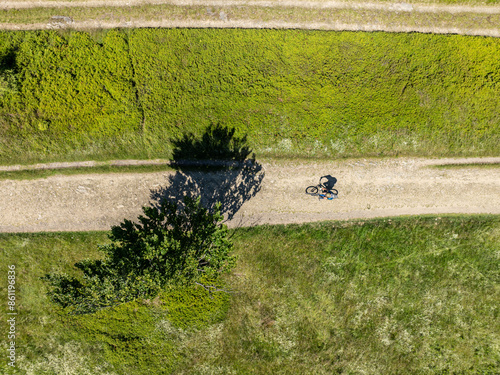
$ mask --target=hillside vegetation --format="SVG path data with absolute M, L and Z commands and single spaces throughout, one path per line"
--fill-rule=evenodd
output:
M 500 225 L 498 216 L 470 216 L 466 217 L 431 217 L 382 219 L 359 222 L 327 222 L 315 224 L 242 228 L 234 232 L 236 268 L 220 287 L 232 293 L 215 292 L 210 295 L 203 287 L 170 288 L 153 300 L 139 300 L 85 315 L 70 315 L 48 301 L 46 284 L 39 278 L 49 272 L 65 272 L 75 275 L 74 263 L 83 259 L 100 257 L 96 246 L 107 242 L 104 232 L 74 233 L 0 234 L 0 262 L 5 273 L 8 265 L 16 265 L 17 367 L 22 374 L 321 374 L 497 374 L 500 367 L 499 283 Z M 0 302 L 6 307 L 7 283 L 0 284 Z M 2 373 L 11 374 L 4 360 Z M 1 328 L 6 332 L 7 323 L 3 320 Z
M 500 39 L 452 35 L 406 34 L 288 30 L 134 29 L 92 33 L 45 31 L 0 33 L 0 163 L 47 161 L 51 160 L 170 157 L 170 141 L 188 132 L 199 134 L 208 124 L 216 122 L 235 127 L 239 135 L 247 134 L 249 143 L 259 155 L 281 156 L 446 155 L 489 155 L 497 153 L 500 140 Z

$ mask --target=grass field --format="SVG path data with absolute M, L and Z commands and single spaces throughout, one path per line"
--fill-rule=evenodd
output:
M 381 156 L 478 156 L 497 155 L 500 139 L 499 116 L 500 39 L 451 35 L 404 34 L 291 30 L 138 29 L 105 31 L 93 33 L 45 31 L 33 32 L 3 32 L 0 37 L 0 162 L 4 164 L 30 163 L 51 161 L 169 158 L 172 151 L 172 140 L 190 132 L 200 135 L 208 124 L 215 123 L 237 128 L 237 135 L 248 135 L 249 146 L 260 156 L 339 157 Z
M 210 298 L 203 289 L 168 290 L 157 300 L 133 302 L 92 315 L 68 316 L 51 304 L 45 296 L 46 287 L 39 278 L 49 271 L 73 272 L 71 265 L 79 259 L 98 256 L 97 245 L 107 242 L 105 233 L 0 234 L 0 259 L 4 276 L 12 263 L 16 266 L 17 340 L 17 365 L 21 374 L 270 374 L 497 374 L 500 367 L 499 281 L 500 223 L 498 216 L 443 216 L 437 217 L 403 218 L 281 226 L 267 226 L 239 229 L 234 232 L 238 265 L 223 286 L 232 294 L 219 293 Z M 0 289 L 0 303 L 6 307 L 6 290 L 4 282 Z M 11 374 L 3 360 L 3 373 Z
M 140 300 L 88 315 L 69 315 L 48 301 L 42 276 L 50 272 L 76 273 L 72 265 L 81 259 L 99 257 L 98 245 L 108 242 L 105 232 L 12 234 L 0 234 L 1 306 L 7 307 L 7 266 L 16 265 L 16 372 L 2 359 L 0 370 L 5 374 L 121 374 L 125 375 L 154 374 L 500 374 L 500 216 L 411 217 L 233 229 L 238 266 L 220 285 L 230 293 L 209 293 L 201 287 L 169 289 L 153 300 Z M 172 153 L 172 140 L 190 131 L 199 135 L 211 121 L 237 127 L 238 135 L 248 134 L 249 145 L 259 156 L 303 158 L 369 156 L 497 156 L 500 139 L 500 46 L 499 39 L 450 35 L 355 33 L 287 30 L 103 30 L 0 33 L 0 164 L 24 164 L 53 161 L 169 158 Z M 185 22 L 243 20 L 256 23 L 279 20 L 290 23 L 377 23 L 392 26 L 496 29 L 500 23 L 500 14 L 411 12 L 365 9 L 319 9 L 296 7 L 261 7 L 248 0 L 249 6 L 196 6 L 146 5 L 127 7 L 96 7 L 40 8 L 0 11 L 0 23 L 52 23 L 51 16 L 70 16 L 76 21 L 115 22 L 169 19 Z M 148 172 L 172 169 L 167 166 L 103 166 L 87 168 L 0 172 L 0 179 L 37 179 L 59 174 Z M 500 0 L 476 1 L 434 0 L 426 4 L 498 5 Z M 0 324 L 4 354 L 8 348 L 6 318 Z M 465 165 L 445 165 L 438 168 L 459 168 Z M 499 164 L 474 166 L 496 169 Z

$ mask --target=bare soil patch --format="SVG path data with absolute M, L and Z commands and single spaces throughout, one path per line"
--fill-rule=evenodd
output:
M 238 205 L 233 218 L 227 223 L 231 227 L 267 224 L 290 223 L 410 215 L 458 213 L 462 214 L 479 213 L 500 214 L 500 168 L 476 168 L 470 167 L 447 169 L 428 168 L 432 165 L 483 162 L 500 163 L 500 157 L 473 159 L 432 159 L 414 158 L 335 160 L 331 161 L 264 161 L 258 177 L 260 185 L 254 196 Z M 38 180 L 0 181 L 1 196 L 0 201 L 0 232 L 72 231 L 107 230 L 113 225 L 119 224 L 124 218 L 135 219 L 141 212 L 141 207 L 150 203 L 154 190 L 167 189 L 182 197 L 184 189 L 200 189 L 199 182 L 204 184 L 203 194 L 217 194 L 230 191 L 225 187 L 221 190 L 221 171 L 203 172 L 179 179 L 182 172 L 170 171 L 153 173 L 56 176 Z M 338 179 L 335 187 L 339 192 L 339 198 L 329 201 L 306 195 L 305 190 L 307 186 L 316 184 L 322 175 L 331 175 Z M 183 181 L 183 186 L 168 186 L 171 181 Z M 238 189 L 231 190 L 234 200 L 238 200 Z

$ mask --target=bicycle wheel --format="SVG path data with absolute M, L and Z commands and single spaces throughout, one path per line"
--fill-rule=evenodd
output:
M 338 190 L 334 189 L 330 189 L 330 192 L 337 196 L 338 194 Z
M 316 195 L 318 192 L 318 187 L 316 186 L 310 186 L 306 188 L 306 194 L 312 195 Z

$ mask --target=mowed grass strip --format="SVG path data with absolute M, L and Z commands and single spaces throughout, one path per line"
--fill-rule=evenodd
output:
M 430 166 L 433 168 L 444 169 L 450 169 L 471 168 L 498 168 L 500 167 L 500 163 L 488 163 L 484 162 L 486 163 L 456 163 L 444 164 Z
M 419 5 L 445 4 L 449 5 L 482 6 L 491 6 L 500 3 L 500 0 L 429 0 L 424 2 L 420 0 L 410 0 L 405 3 Z M 314 0 L 316 1 L 304 0 L 287 1 L 277 0 L 264 1 L 269 6 L 302 6 L 300 5 L 308 7 L 316 5 L 321 6 L 325 3 L 332 3 L 332 0 Z M 68 4 L 68 6 L 80 6 L 80 4 L 87 4 L 90 6 L 96 6 L 97 1 L 93 0 L 44 0 L 37 3 L 45 3 L 46 6 L 53 6 L 55 5 L 50 3 L 61 3 Z M 230 2 L 234 5 L 248 5 L 257 6 L 262 5 L 263 1 L 261 0 L 236 0 Z M 349 5 L 366 4 L 366 1 L 360 0 L 347 0 L 342 3 Z M 119 0 L 108 0 L 105 4 L 112 6 L 122 6 L 122 2 Z M 374 4 L 381 5 L 388 4 L 389 0 L 372 0 L 369 4 Z M 24 2 L 25 3 L 33 2 L 30 0 L 16 0 L 15 2 L 22 7 Z M 218 3 L 220 2 L 207 0 L 203 3 L 209 6 L 213 3 Z M 142 3 L 158 3 L 158 1 L 151 0 L 142 1 Z M 168 0 L 164 1 L 168 4 Z M 131 4 L 132 2 L 127 3 Z
M 427 5 L 438 4 L 470 6 L 483 6 L 488 7 L 500 3 L 500 0 L 430 0 L 425 2 L 417 0 L 410 0 L 405 3 L 416 5 Z M 310 7 L 315 5 L 322 6 L 322 3 L 332 3 L 332 0 L 316 0 L 314 1 L 306 0 L 284 1 L 278 0 L 271 0 L 264 2 L 269 6 L 301 6 Z M 80 6 L 80 4 L 86 4 L 90 6 L 98 6 L 97 1 L 93 0 L 46 0 L 38 2 L 38 4 L 43 3 L 48 7 L 58 6 L 63 3 L 67 6 Z M 232 5 L 243 6 L 241 5 L 262 6 L 263 0 L 249 0 L 239 1 L 231 1 Z M 347 6 L 351 5 L 355 6 L 359 4 L 367 4 L 364 0 L 348 0 L 343 2 Z M 121 0 L 108 0 L 105 5 L 114 6 L 123 6 Z M 390 2 L 386 0 L 372 0 L 369 4 L 384 5 Z M 19 7 L 24 7 L 23 3 L 32 3 L 32 0 L 16 0 L 15 3 L 19 4 Z M 151 1 L 140 1 L 144 4 L 151 3 L 158 3 L 159 1 L 149 0 Z M 208 7 L 213 3 L 219 3 L 208 0 L 204 2 Z M 127 4 L 131 5 L 132 1 Z M 11 4 L 15 1 L 10 1 Z M 165 3 L 169 2 L 166 0 Z
M 42 169 L 31 169 L 11 171 L 0 171 L 0 180 L 4 180 L 8 179 L 13 180 L 30 180 L 62 175 L 91 174 L 124 173 L 145 173 L 169 171 L 175 170 L 169 165 L 163 164 L 161 165 L 126 165 L 122 166 L 112 165 L 105 165 L 85 167 Z
M 347 373 L 384 374 L 437 374 L 450 373 L 473 374 L 496 374 L 500 365 L 499 335 L 500 277 L 500 218 L 496 216 L 435 216 L 241 228 L 233 232 L 239 266 L 226 280 L 223 288 L 234 293 L 214 293 L 212 299 L 201 287 L 166 291 L 162 297 L 153 301 L 139 301 L 87 316 L 67 316 L 48 301 L 45 295 L 46 287 L 38 278 L 48 272 L 59 271 L 73 273 L 72 263 L 83 258 L 99 256 L 96 246 L 107 241 L 105 233 L 2 234 L 0 240 L 2 270 L 15 263 L 17 275 L 18 341 L 18 368 L 25 371 L 61 373 L 62 369 L 76 373 L 143 374 L 149 373 L 196 374 L 216 373 L 235 374 Z M 6 305 L 5 283 L 1 287 L 0 302 Z

